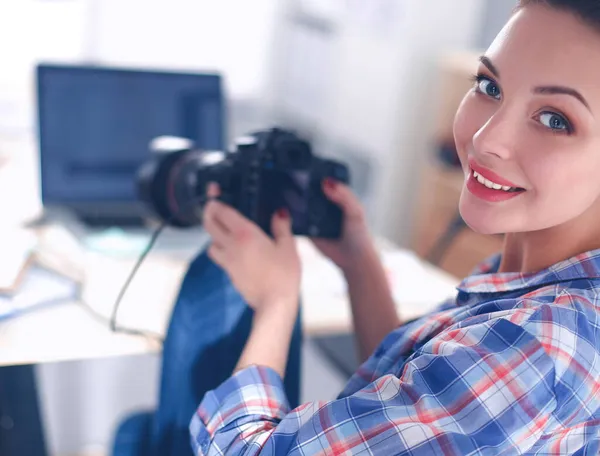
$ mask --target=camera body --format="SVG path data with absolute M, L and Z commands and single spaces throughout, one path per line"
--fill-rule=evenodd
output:
M 323 180 L 329 178 L 349 185 L 350 179 L 348 167 L 341 162 L 320 158 L 313 154 L 310 144 L 292 132 L 277 128 L 267 130 L 253 133 L 238 139 L 232 152 L 204 151 L 185 148 L 156 156 L 141 168 L 138 177 L 138 188 L 141 198 L 165 221 L 173 225 L 183 227 L 201 224 L 202 209 L 207 200 L 206 189 L 208 182 L 217 182 L 221 190 L 220 200 L 232 206 L 270 235 L 272 215 L 283 207 L 291 214 L 293 234 L 334 239 L 341 235 L 343 216 L 341 208 L 329 200 L 322 191 Z

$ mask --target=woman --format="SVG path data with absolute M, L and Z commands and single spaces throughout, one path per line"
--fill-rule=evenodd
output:
M 233 376 L 217 389 L 207 394 L 191 424 L 193 446 L 199 454 L 536 454 L 598 454 L 600 450 L 600 311 L 600 47 L 600 7 L 597 0 L 521 0 L 515 14 L 482 58 L 479 71 L 455 118 L 455 139 L 466 178 L 459 209 L 466 223 L 479 233 L 507 233 L 503 251 L 462 282 L 457 297 L 432 314 L 403 326 L 397 317 L 382 269 L 364 224 L 360 206 L 345 186 L 327 183 L 326 193 L 346 210 L 345 237 L 338 243 L 317 242 L 317 246 L 343 270 L 348 282 L 361 354 L 368 357 L 336 401 L 288 409 L 281 382 L 287 347 L 297 308 L 301 268 L 286 213 L 275 216 L 273 242 L 231 208 L 213 201 L 206 210 L 206 223 L 214 241 L 209 255 L 224 268 L 255 312 L 254 328 Z

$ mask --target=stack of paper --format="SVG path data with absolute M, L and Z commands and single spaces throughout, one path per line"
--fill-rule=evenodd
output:
M 30 261 L 36 246 L 36 237 L 30 232 L 25 230 L 11 229 L 2 229 L 0 233 L 0 292 L 9 292 L 18 285 L 23 273 Z
M 44 306 L 70 301 L 76 299 L 78 291 L 78 286 L 74 281 L 55 272 L 37 265 L 33 264 L 25 270 L 18 286 L 11 293 L 0 293 L 0 319 L 6 318 Z
M 391 247 L 381 249 L 380 254 L 387 276 L 390 287 L 399 312 L 405 320 L 418 317 L 437 308 L 442 302 L 456 294 L 457 279 L 426 263 L 411 251 Z M 305 319 L 325 327 L 333 327 L 340 321 L 350 321 L 350 313 L 347 284 L 343 275 L 334 264 L 318 252 L 310 242 L 302 239 L 299 246 L 304 266 L 302 281 L 302 293 L 305 311 Z
M 78 290 L 77 282 L 52 268 L 47 266 L 39 257 L 41 252 L 39 239 L 36 233 L 28 230 L 15 228 L 0 230 L 0 319 L 9 317 L 42 306 L 74 299 Z

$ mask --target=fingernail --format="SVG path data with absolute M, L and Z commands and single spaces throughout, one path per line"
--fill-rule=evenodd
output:
M 207 186 L 207 196 L 210 198 L 214 198 L 219 196 L 219 189 L 218 184 L 217 184 L 213 182 L 209 182 Z
M 333 190 L 336 188 L 337 184 L 338 183 L 334 180 L 330 178 L 326 178 L 325 181 L 325 187 L 329 189 L 329 190 Z
M 282 219 L 286 219 L 289 218 L 289 212 L 284 208 L 280 208 L 277 212 L 277 216 Z

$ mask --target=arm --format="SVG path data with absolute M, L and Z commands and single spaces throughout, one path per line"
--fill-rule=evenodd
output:
M 275 306 L 273 312 L 267 313 L 256 313 L 253 322 L 251 333 L 235 370 L 237 372 L 253 365 L 269 367 L 275 371 L 279 376 L 284 377 L 288 354 L 295 321 L 296 313 L 288 312 L 287 309 L 293 309 L 297 307 L 293 302 L 288 305 Z
M 374 352 L 385 336 L 402 324 L 398 315 L 386 275 L 381 261 L 375 248 L 371 245 L 365 252 L 362 257 L 351 266 L 347 267 L 343 272 L 348 285 L 354 326 L 358 341 L 359 359 L 363 362 Z
M 442 333 L 427 344 L 403 366 L 401 375 L 386 374 L 350 396 L 328 403 L 306 404 L 291 412 L 287 404 L 280 376 L 272 368 L 252 367 L 239 372 L 216 390 L 207 394 L 191 423 L 192 441 L 196 454 L 252 455 L 265 454 L 335 454 L 346 453 L 422 455 L 437 454 L 473 454 L 494 448 L 494 454 L 514 452 L 526 453 L 543 435 L 557 405 L 554 390 L 554 364 L 537 338 L 510 321 L 498 319 Z
M 327 197 L 342 208 L 344 215 L 344 224 L 342 238 L 336 241 L 314 239 L 313 242 L 318 249 L 341 269 L 347 281 L 355 330 L 357 338 L 359 358 L 362 362 L 372 354 L 384 337 L 401 324 L 383 266 L 371 238 L 366 222 L 363 207 L 349 188 L 343 184 L 326 181 L 322 189 Z

